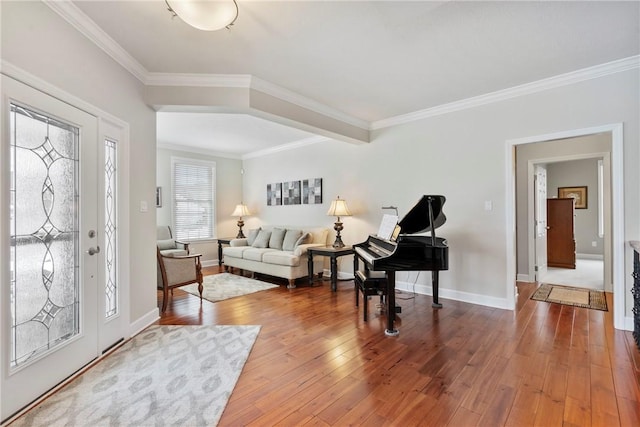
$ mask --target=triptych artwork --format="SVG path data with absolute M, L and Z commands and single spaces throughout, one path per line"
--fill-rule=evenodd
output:
M 312 204 L 322 204 L 322 178 L 307 179 L 267 184 L 267 206 L 289 205 Z

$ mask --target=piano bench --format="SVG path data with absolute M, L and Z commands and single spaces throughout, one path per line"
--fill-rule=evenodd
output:
M 364 321 L 368 321 L 368 296 L 379 295 L 380 297 L 380 302 L 382 303 L 384 294 L 386 296 L 387 282 L 387 277 L 384 271 L 368 271 L 357 271 L 354 278 L 355 302 L 357 308 L 359 305 L 359 293 L 361 292 L 363 296 L 363 315 Z

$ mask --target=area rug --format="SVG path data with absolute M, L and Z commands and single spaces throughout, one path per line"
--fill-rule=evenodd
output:
M 608 311 L 604 292 L 595 290 L 557 285 L 547 284 L 541 284 L 540 286 L 531 297 L 531 299 L 541 301 L 550 302 L 605 311 Z
M 136 336 L 110 355 L 14 422 L 11 426 L 216 426 L 219 420 L 260 330 L 260 326 L 177 326 L 151 326 Z
M 249 278 L 228 273 L 219 274 L 204 276 L 203 287 L 203 298 L 210 301 L 214 302 L 232 298 L 260 291 L 279 287 L 276 285 Z M 197 284 L 191 284 L 178 288 L 196 296 L 199 296 Z

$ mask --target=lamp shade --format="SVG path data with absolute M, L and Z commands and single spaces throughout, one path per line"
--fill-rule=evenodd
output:
M 238 15 L 238 8 L 235 0 L 165 0 L 169 6 L 170 10 L 186 23 L 195 28 L 206 31 L 215 31 L 232 25 L 235 21 Z
M 339 198 L 338 195 L 337 199 L 332 201 L 329 209 L 326 215 L 339 217 L 342 216 L 352 216 L 349 210 L 345 200 Z
M 246 205 L 242 204 L 237 204 L 231 216 L 234 217 L 240 217 L 247 216 L 251 215 L 251 214 Z

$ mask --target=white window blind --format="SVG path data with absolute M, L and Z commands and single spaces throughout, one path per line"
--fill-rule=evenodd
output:
M 173 158 L 172 162 L 173 168 L 173 208 L 175 239 L 182 240 L 213 239 L 215 235 L 214 225 L 215 221 L 215 162 L 202 162 Z

